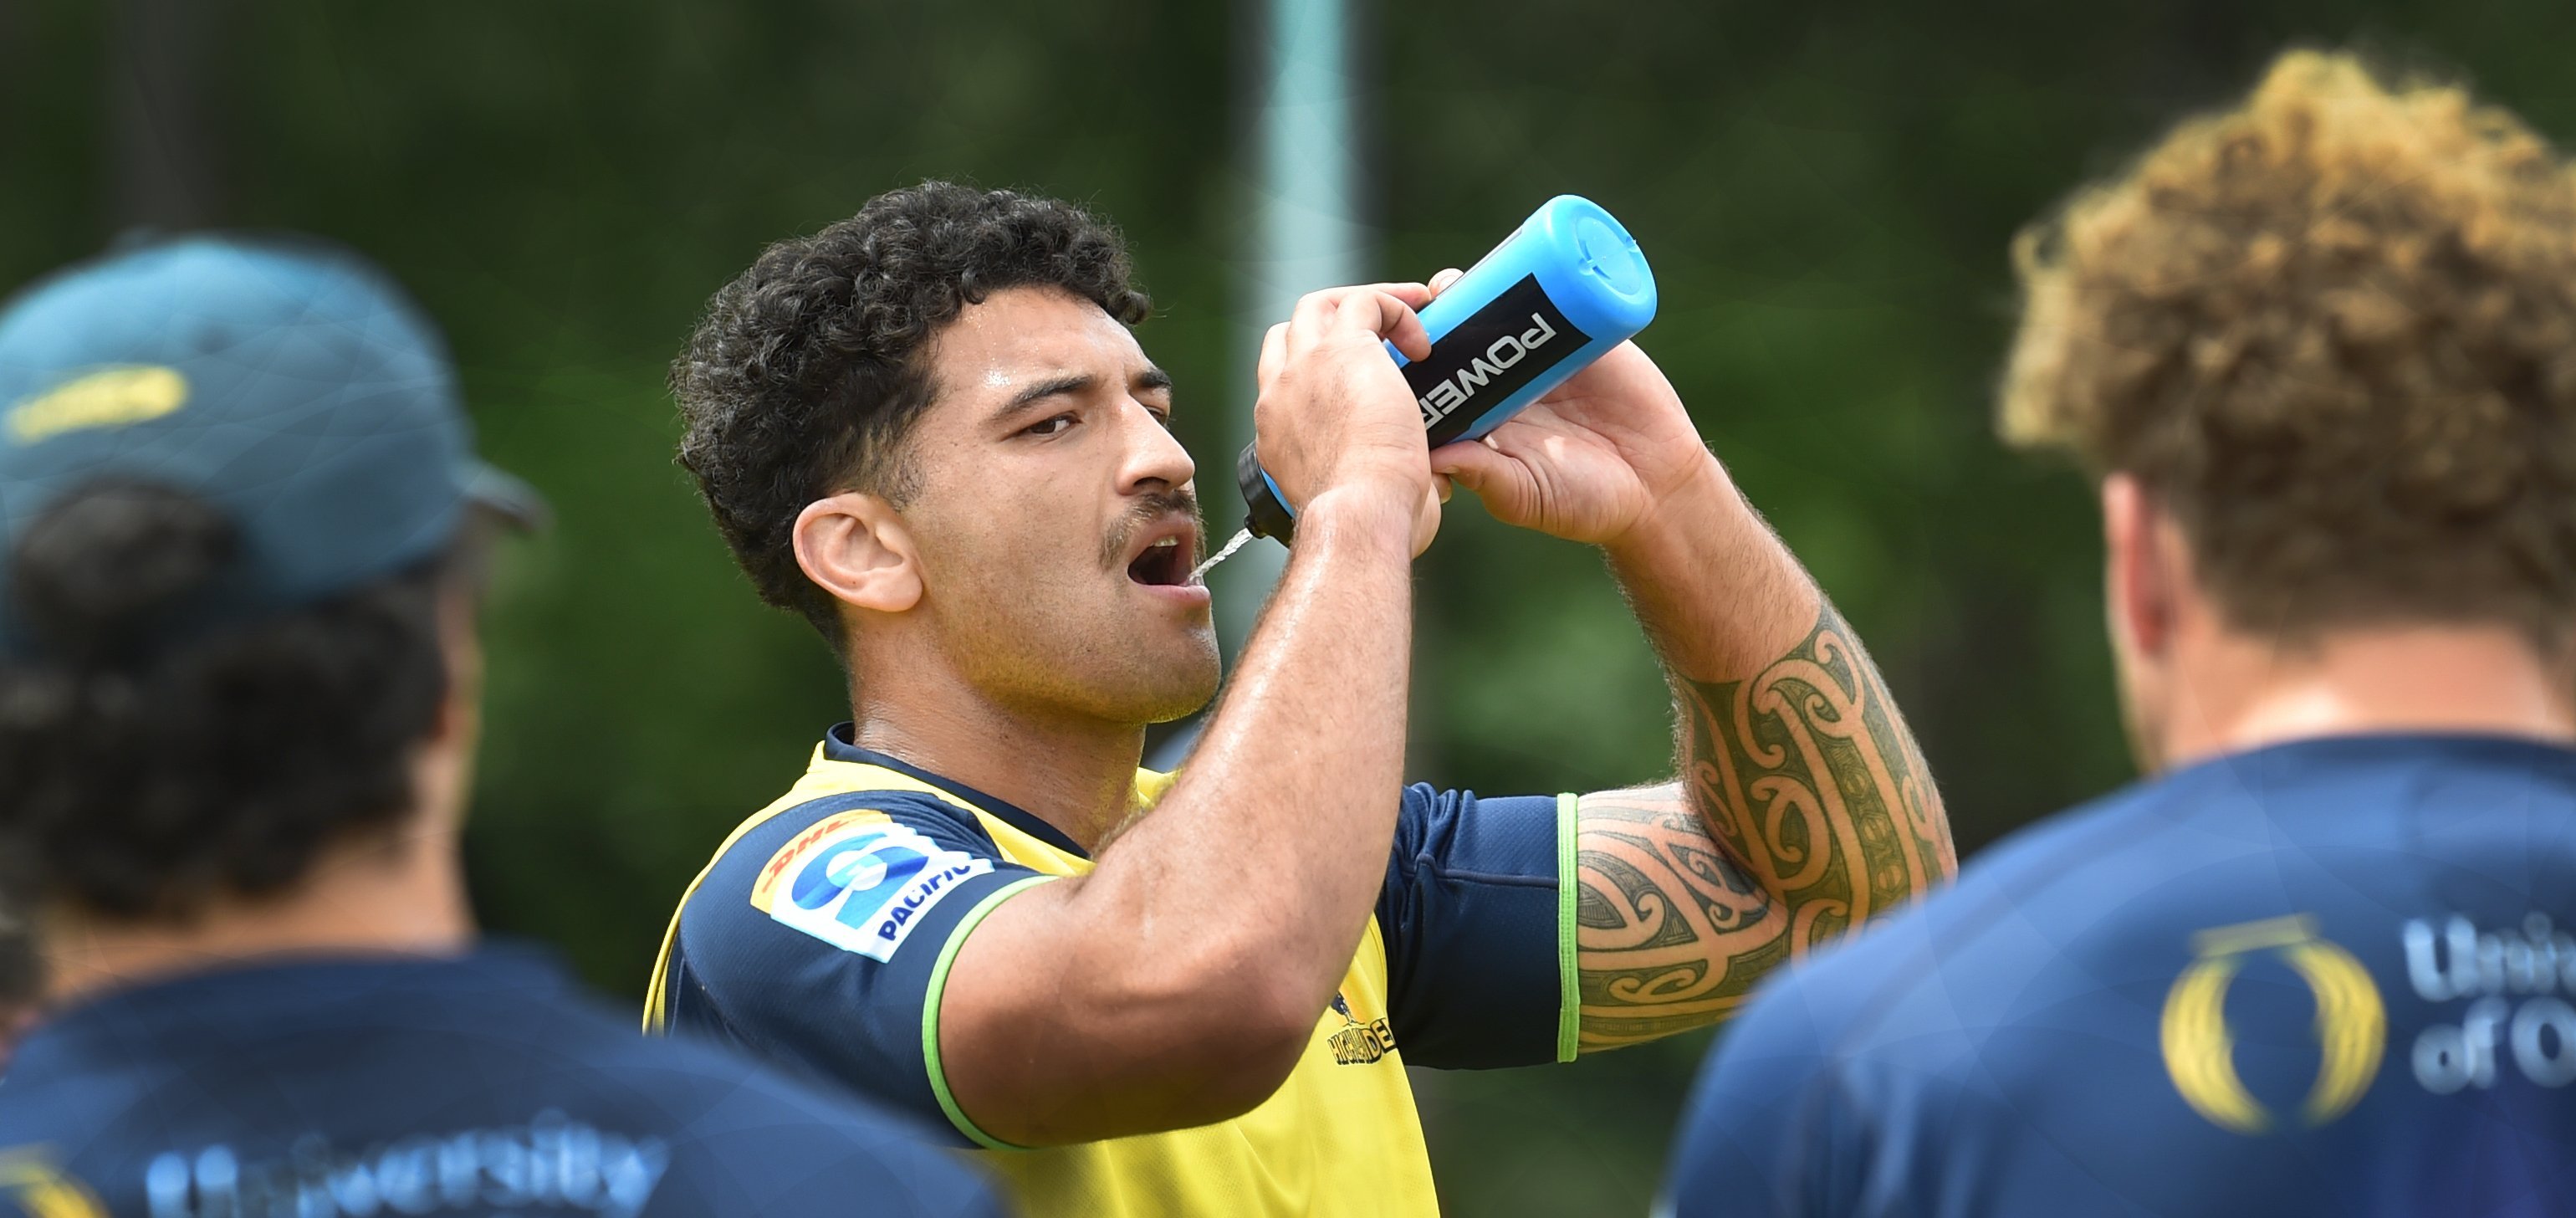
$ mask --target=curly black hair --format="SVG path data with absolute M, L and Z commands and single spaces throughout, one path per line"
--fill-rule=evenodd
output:
M 670 376 L 685 426 L 677 461 L 694 475 L 726 542 L 766 603 L 801 613 L 837 648 L 841 640 L 834 601 L 804 577 L 793 556 L 792 524 L 810 502 L 846 490 L 865 490 L 902 506 L 916 487 L 903 459 L 903 439 L 934 394 L 922 353 L 941 327 L 994 292 L 1019 286 L 1054 286 L 1089 300 L 1130 327 L 1148 316 L 1151 301 L 1134 284 L 1123 240 L 1111 226 L 1066 202 L 931 180 L 872 198 L 856 215 L 811 235 L 773 243 L 743 274 L 716 293 Z
M 12 606 L 33 631 L 41 658 L 0 661 L 0 854 L 18 862 L 26 901 L 126 919 L 183 920 L 218 895 L 258 896 L 289 888 L 305 876 L 322 847 L 352 835 L 392 827 L 413 807 L 411 753 L 435 728 L 449 677 L 438 622 L 440 598 L 459 581 L 477 579 L 480 539 L 471 528 L 448 553 L 417 568 L 308 608 L 172 639 L 164 627 L 235 560 L 240 537 L 228 517 L 202 498 L 146 483 L 103 479 L 74 490 L 28 528 L 10 562 Z

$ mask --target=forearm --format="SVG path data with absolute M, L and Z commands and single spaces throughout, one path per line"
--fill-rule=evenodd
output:
M 1409 514 L 1356 499 L 1318 499 L 1301 514 L 1296 550 L 1219 709 L 1173 791 L 1106 848 L 1088 876 L 1035 888 L 999 906 L 962 948 L 943 1007 L 941 1035 L 956 1096 L 994 1136 L 1023 1145 L 1056 1144 L 1193 1126 L 1237 1116 L 1266 1098 L 1288 1074 L 1351 960 L 1384 875 L 1399 798 L 1410 635 Z
M 1716 457 L 1702 453 L 1692 476 L 1625 532 L 1603 544 L 1610 568 L 1668 673 L 1679 679 L 1708 681 L 1745 677 L 1771 663 L 1804 638 L 1814 625 L 1822 593 L 1788 549 L 1738 490 Z
M 1325 497 L 1301 513 L 1296 550 L 1175 790 L 1107 853 L 1094 877 L 1095 896 L 1152 913 L 1152 924 L 1183 940 L 1248 954 L 1270 978 L 1293 986 L 1295 1007 L 1320 1013 L 1347 968 L 1382 883 L 1402 781 L 1412 614 L 1408 510 L 1358 497 Z
M 1675 697 L 1682 792 L 1718 847 L 1789 914 L 1793 953 L 1920 894 L 1956 869 L 1945 814 L 1918 748 L 1873 662 L 1830 604 L 1712 458 L 1701 478 L 1609 548 L 1611 563 L 1670 674 Z

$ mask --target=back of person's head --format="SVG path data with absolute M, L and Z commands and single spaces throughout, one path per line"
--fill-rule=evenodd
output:
M 2279 58 L 2240 107 L 2184 123 L 2116 179 L 2085 190 L 2016 244 L 2025 311 L 2001 397 L 2001 430 L 2015 444 L 2067 449 L 2097 476 L 2126 475 L 2180 528 L 2200 585 L 2231 628 L 2293 643 L 2349 626 L 2513 625 L 2547 650 L 2560 646 L 2576 604 L 2576 177 L 2560 154 L 2513 115 L 2475 101 L 2457 85 L 2379 74 L 2350 55 L 2299 51 Z
M 307 245 L 197 237 L 114 256 L 35 286 L 0 313 L 0 849 L 24 864 L 31 904 L 117 919 L 185 919 L 216 899 L 265 897 L 298 884 L 327 847 L 395 829 L 415 806 L 416 752 L 439 728 L 452 688 L 462 607 L 478 579 L 480 504 L 514 516 L 534 510 L 523 491 L 473 460 L 443 347 L 394 286 L 350 255 Z
M 437 559 L 313 605 L 166 643 L 161 629 L 222 580 L 241 552 L 240 529 L 206 499 L 148 483 L 120 480 L 84 484 L 43 514 L 23 534 L 8 577 L 22 622 L 44 658 L 0 664 L 0 839 L 34 859 L 44 897 L 110 916 L 186 916 L 212 896 L 265 896 L 300 880 L 325 844 L 392 827 L 413 806 L 411 753 L 435 728 L 449 686 L 438 602 L 454 564 Z

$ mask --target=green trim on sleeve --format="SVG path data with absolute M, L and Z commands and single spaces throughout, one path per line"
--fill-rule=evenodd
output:
M 922 1013 L 922 1047 L 930 1084 L 940 1107 L 957 1130 L 987 1150 L 1030 1150 L 993 1138 L 976 1126 L 958 1104 L 947 1083 L 939 1045 L 939 1018 L 948 974 L 958 952 L 968 936 L 982 920 L 1008 898 L 1031 887 L 1060 877 L 1036 874 L 989 893 L 962 918 L 943 945 L 928 982 Z
M 1581 1002 L 1578 963 L 1577 922 L 1577 843 L 1579 823 L 1579 797 L 1571 792 L 1558 795 L 1558 823 L 1557 846 L 1558 899 L 1557 951 L 1560 983 L 1560 1010 L 1556 1052 L 1557 1062 L 1570 1062 L 1578 1055 Z

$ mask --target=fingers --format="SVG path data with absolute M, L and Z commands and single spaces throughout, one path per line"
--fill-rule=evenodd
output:
M 1415 311 L 1429 303 L 1432 293 L 1427 285 L 1412 283 L 1383 283 L 1321 290 L 1300 298 L 1291 316 L 1288 353 L 1299 354 L 1333 334 L 1339 326 L 1355 325 L 1391 342 L 1410 359 L 1426 358 L 1430 343 Z
M 1412 543 L 1412 555 L 1417 558 L 1426 551 L 1436 536 L 1441 522 L 1441 504 L 1443 500 L 1435 488 L 1426 486 L 1424 499 L 1416 511 Z
M 1454 267 L 1442 270 L 1431 277 L 1427 285 L 1431 295 L 1435 298 L 1463 277 L 1464 271 Z
M 1292 320 L 1311 317 L 1319 321 L 1330 317 L 1334 311 L 1349 303 L 1377 296 L 1389 297 L 1409 309 L 1417 309 L 1428 304 L 1434 294 L 1425 283 L 1389 282 L 1322 289 L 1301 296 L 1292 314 Z
M 1427 305 L 1435 294 L 1426 284 L 1407 282 L 1370 285 L 1369 289 L 1395 298 L 1410 309 L 1418 309 Z
M 1497 475 L 1513 462 L 1481 439 L 1454 443 L 1434 450 L 1429 454 L 1430 466 L 1436 476 L 1481 496 Z
M 1281 322 L 1269 327 L 1263 339 L 1256 366 L 1256 384 L 1265 388 L 1274 381 L 1285 358 L 1289 323 Z
M 1416 359 L 1429 355 L 1430 341 L 1415 310 L 1429 301 L 1429 287 L 1421 284 L 1375 284 L 1331 289 L 1300 297 L 1289 321 L 1266 332 L 1256 371 L 1263 383 L 1254 410 L 1261 459 L 1294 503 L 1341 484 L 1397 484 L 1429 506 L 1421 532 L 1425 543 L 1436 526 L 1439 492 L 1425 463 L 1421 423 L 1415 400 L 1387 346 Z
M 1380 294 L 1373 297 L 1379 306 L 1379 314 L 1370 328 L 1379 336 L 1390 342 L 1410 360 L 1428 359 L 1431 351 L 1431 341 L 1414 307 L 1388 294 Z

